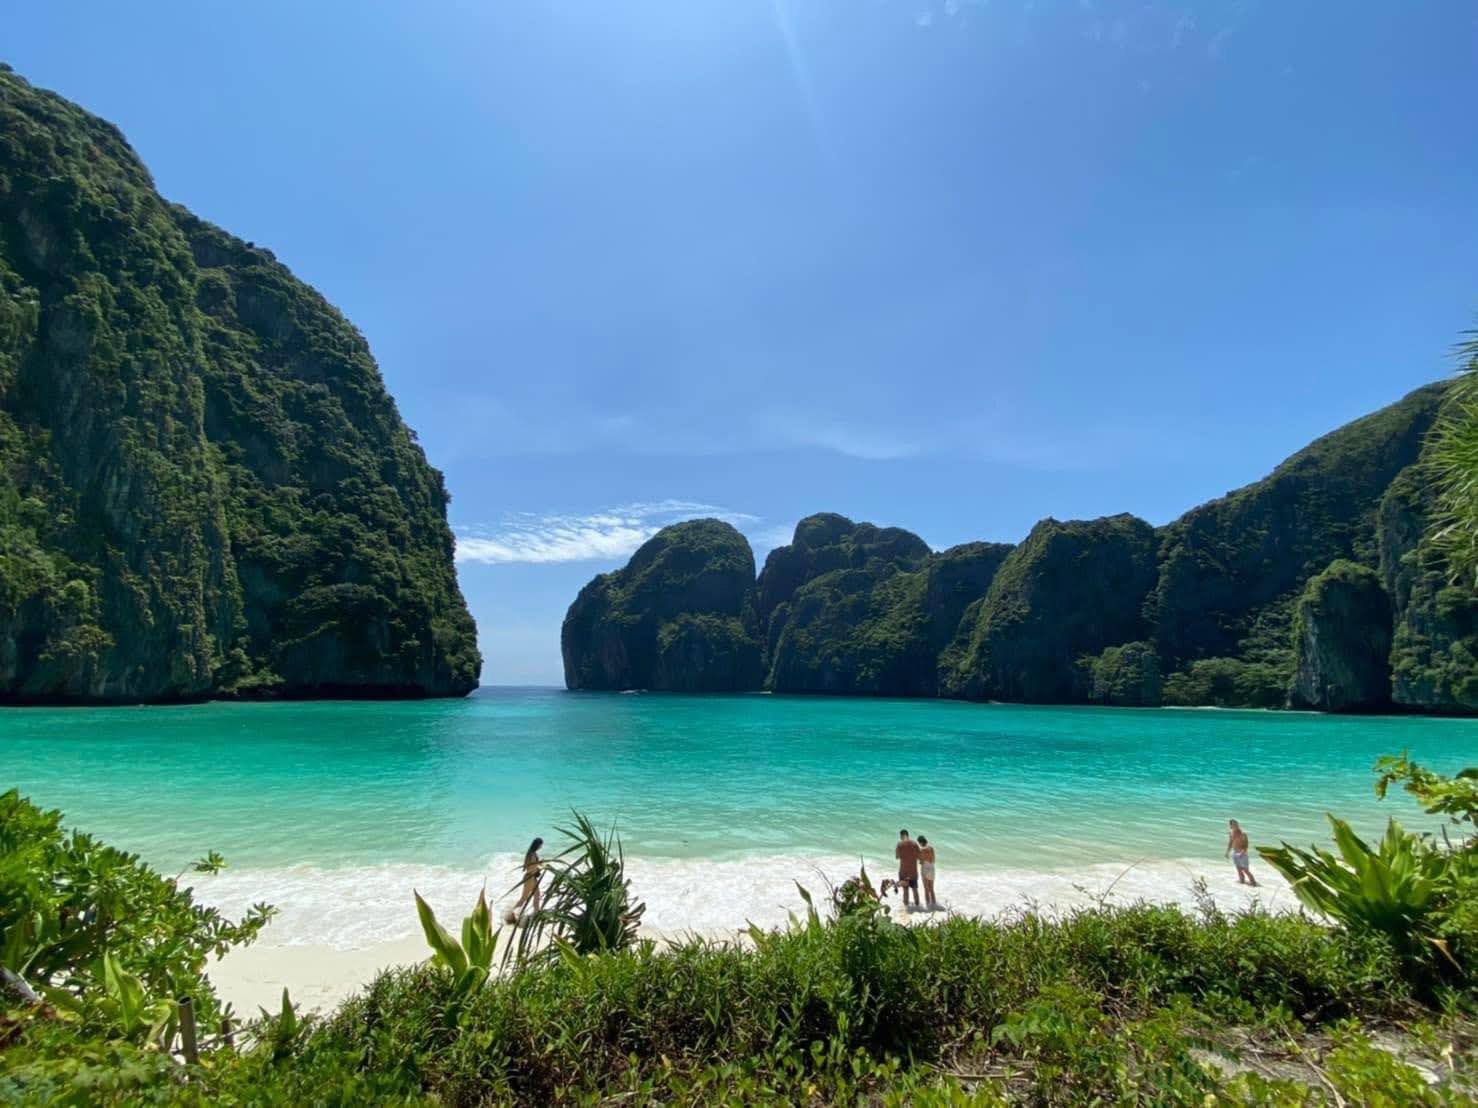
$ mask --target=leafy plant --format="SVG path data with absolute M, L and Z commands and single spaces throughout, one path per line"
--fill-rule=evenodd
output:
M 543 865 L 549 880 L 539 909 L 515 926 L 516 942 L 505 947 L 505 961 L 514 956 L 520 961 L 555 956 L 563 946 L 580 955 L 628 949 L 635 944 L 645 904 L 632 898 L 629 881 L 625 873 L 624 854 L 614 826 L 603 835 L 585 815 L 574 812 L 572 827 L 558 829 L 570 842 L 558 856 Z
M 1478 767 L 1467 767 L 1449 778 L 1414 763 L 1405 752 L 1398 756 L 1388 756 L 1378 759 L 1375 769 L 1379 776 L 1376 785 L 1377 796 L 1384 798 L 1390 785 L 1399 782 L 1405 791 L 1414 796 L 1425 812 L 1448 816 L 1454 824 L 1478 825 Z
M 1478 952 L 1478 838 L 1453 844 L 1444 831 L 1444 842 L 1408 832 L 1393 818 L 1377 849 L 1373 850 L 1345 824 L 1330 814 L 1338 856 L 1315 847 L 1306 852 L 1285 844 L 1280 848 L 1259 850 L 1263 857 L 1290 881 L 1296 894 L 1310 909 L 1349 926 L 1384 934 L 1407 962 L 1428 963 L 1434 951 L 1448 968 L 1458 970 Z M 1392 783 L 1400 782 L 1429 814 L 1447 814 L 1455 825 L 1473 824 L 1478 814 L 1478 770 L 1469 768 L 1450 778 L 1417 765 L 1406 754 L 1377 761 L 1376 795 L 1384 797 Z
M 258 904 L 240 921 L 231 921 L 215 909 L 196 904 L 191 891 L 163 877 L 131 855 L 99 843 L 88 834 L 63 832 L 60 812 L 40 810 L 12 790 L 0 796 L 0 967 L 28 982 L 57 1006 L 82 1011 L 135 1034 L 141 1021 L 157 1022 L 157 1003 L 143 998 L 191 996 L 203 1021 L 218 1018 L 221 1009 L 204 971 L 208 959 L 254 940 L 274 913 L 268 905 Z M 214 853 L 198 864 L 217 868 L 225 863 Z
M 1459 376 L 1431 433 L 1425 464 L 1438 488 L 1438 514 L 1430 532 L 1431 539 L 1446 559 L 1452 580 L 1472 585 L 1478 582 L 1478 330 L 1469 331 L 1458 347 Z
M 498 936 L 492 929 L 490 909 L 483 889 L 471 914 L 463 920 L 460 943 L 437 920 L 433 910 L 417 892 L 413 892 L 423 932 L 434 953 L 434 960 L 451 971 L 454 978 L 452 1001 L 448 1008 L 448 1017 L 454 1021 L 463 1004 L 488 979 Z
M 1343 821 L 1332 815 L 1327 815 L 1339 856 L 1316 846 L 1307 851 L 1285 844 L 1278 848 L 1260 848 L 1260 854 L 1291 883 L 1294 892 L 1308 908 L 1351 927 L 1368 929 L 1385 935 L 1407 958 L 1419 956 L 1422 944 L 1436 941 L 1431 921 L 1438 906 L 1437 896 L 1447 863 L 1446 854 L 1421 836 L 1408 832 L 1392 817 L 1377 849 L 1373 850 Z

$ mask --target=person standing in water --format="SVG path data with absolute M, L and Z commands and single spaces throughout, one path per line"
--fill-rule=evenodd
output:
M 939 907 L 935 894 L 936 853 L 926 836 L 920 835 L 917 840 L 919 848 L 920 873 L 922 881 L 925 906 L 932 911 Z
M 1229 819 L 1229 836 L 1224 856 L 1229 855 L 1236 869 L 1239 883 L 1256 887 L 1258 883 L 1250 872 L 1249 853 L 1249 838 L 1236 819 Z
M 906 909 L 909 904 L 909 893 L 912 892 L 913 904 L 915 908 L 920 907 L 918 884 L 918 866 L 920 855 L 920 846 L 909 835 L 907 829 L 900 829 L 899 841 L 895 849 L 895 856 L 899 864 L 898 879 L 903 892 L 903 901 Z
M 539 912 L 541 905 L 540 882 L 540 860 L 538 852 L 543 846 L 543 837 L 534 837 L 524 857 L 522 865 L 523 878 L 520 898 L 505 918 L 510 924 L 520 920 L 520 914 L 527 905 L 534 912 Z

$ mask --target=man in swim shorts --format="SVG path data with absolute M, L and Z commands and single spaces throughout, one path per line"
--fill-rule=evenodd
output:
M 899 835 L 899 841 L 895 849 L 895 856 L 899 864 L 898 878 L 903 891 L 903 901 L 906 908 L 909 903 L 909 893 L 912 892 L 913 907 L 920 907 L 918 883 L 918 866 L 921 847 L 909 836 L 907 829 L 901 829 Z
M 1249 837 L 1235 819 L 1229 819 L 1229 836 L 1225 855 L 1229 855 L 1236 869 L 1239 883 L 1256 887 L 1258 883 L 1250 872 L 1249 853 Z

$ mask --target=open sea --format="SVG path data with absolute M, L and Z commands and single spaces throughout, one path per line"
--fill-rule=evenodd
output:
M 1326 842 L 1326 810 L 1375 835 L 1393 813 L 1413 827 L 1436 828 L 1403 796 L 1376 802 L 1370 768 L 1379 754 L 1404 750 L 1443 772 L 1478 763 L 1478 721 L 1213 710 L 1129 710 L 814 697 L 570 693 L 547 689 L 490 688 L 462 701 L 231 704 L 105 709 L 0 710 L 0 788 L 17 787 L 40 805 L 64 809 L 68 823 L 141 855 L 170 875 L 213 848 L 228 857 L 224 875 L 193 879 L 198 895 L 233 911 L 264 898 L 283 910 L 263 941 L 354 948 L 413 934 L 412 885 L 458 919 L 484 882 L 498 896 L 515 884 L 517 859 L 536 833 L 553 853 L 572 808 L 618 827 L 648 924 L 665 931 L 728 932 L 755 921 L 778 924 L 798 902 L 794 880 L 818 890 L 865 865 L 875 877 L 888 874 L 899 827 L 927 835 L 939 850 L 939 897 L 955 910 L 987 913 L 1032 902 L 1062 906 L 1096 896 L 1188 901 L 1197 876 L 1229 906 L 1247 900 L 1222 856 L 1228 816 L 1238 818 L 1257 844 Z M 1289 907 L 1292 897 L 1265 864 L 1255 862 L 1267 904 Z

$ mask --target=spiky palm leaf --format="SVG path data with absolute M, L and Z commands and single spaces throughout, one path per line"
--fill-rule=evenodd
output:
M 635 944 L 645 904 L 632 899 L 629 880 L 625 874 L 623 849 L 613 826 L 603 835 L 585 815 L 573 811 L 573 826 L 557 829 L 571 842 L 558 856 L 542 866 L 548 879 L 540 908 L 515 926 L 516 940 L 505 947 L 504 958 L 516 957 L 520 961 L 556 956 L 565 949 L 580 955 L 626 949 Z
M 1459 376 L 1432 431 L 1425 462 L 1438 490 L 1437 513 L 1431 536 L 1437 548 L 1445 555 L 1452 578 L 1470 585 L 1478 583 L 1478 330 L 1472 330 L 1458 348 Z

